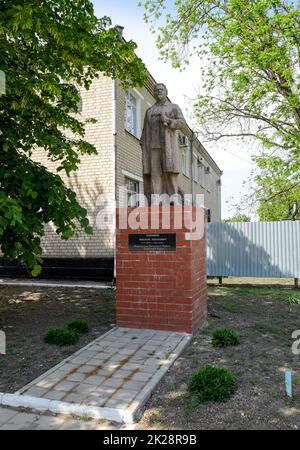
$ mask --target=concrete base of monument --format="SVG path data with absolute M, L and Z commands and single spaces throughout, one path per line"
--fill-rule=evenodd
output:
M 116 258 L 117 322 L 118 326 L 149 329 L 153 329 L 192 333 L 206 322 L 207 314 L 206 252 L 204 232 L 204 213 L 202 209 L 189 206 L 173 205 L 175 206 L 160 206 L 117 210 Z M 193 223 L 196 228 L 192 233 Z

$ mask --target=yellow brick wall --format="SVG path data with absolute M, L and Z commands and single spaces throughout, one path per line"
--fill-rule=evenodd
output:
M 96 224 L 96 220 L 101 208 L 101 201 L 99 195 L 104 195 L 109 202 L 113 202 L 114 189 L 113 182 L 113 125 L 112 121 L 113 109 L 113 82 L 110 78 L 100 75 L 99 79 L 94 80 L 89 90 L 80 89 L 82 101 L 82 119 L 94 116 L 97 120 L 97 124 L 87 124 L 85 139 L 96 147 L 98 155 L 82 155 L 79 169 L 68 177 L 61 172 L 59 173 L 66 185 L 76 192 L 79 203 L 87 209 L 90 222 L 94 229 L 93 235 L 89 236 L 82 232 L 79 237 L 70 238 L 66 241 L 62 241 L 55 232 L 54 228 L 51 224 L 47 224 L 45 235 L 42 242 L 43 250 L 43 256 L 48 257 L 100 257 L 113 256 L 113 231 L 112 226 L 107 230 L 98 230 Z M 41 150 L 36 153 L 35 158 L 51 170 L 55 171 L 55 164 L 47 161 L 45 152 Z
M 204 182 L 201 183 L 199 179 L 197 181 L 193 181 L 194 189 L 194 194 L 200 194 L 204 195 L 204 207 L 211 210 L 211 221 L 216 222 L 221 222 L 221 188 L 218 182 L 221 177 L 220 173 L 216 171 L 211 163 L 208 159 L 198 143 L 194 143 L 193 147 L 193 153 L 197 154 L 197 156 L 201 158 L 204 167 L 210 167 L 211 173 L 210 190 L 207 189 Z M 192 193 L 192 188 L 191 179 L 192 175 L 190 166 L 190 172 L 188 177 L 182 173 L 179 176 L 179 185 L 184 193 Z M 180 150 L 182 155 L 184 151 L 185 147 L 181 146 Z M 190 161 L 191 159 L 191 151 L 189 146 L 188 150 L 190 154 Z
M 211 190 L 209 194 L 208 192 L 207 199 L 207 207 L 211 209 L 211 221 L 214 222 L 221 222 L 221 186 L 219 183 L 219 181 L 221 177 L 213 171 L 212 170 L 211 186 Z

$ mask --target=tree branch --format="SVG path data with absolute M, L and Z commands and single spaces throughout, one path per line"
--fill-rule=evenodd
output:
M 271 196 L 266 199 L 264 198 L 259 199 L 259 201 L 265 201 L 265 202 L 269 201 L 274 198 L 282 194 L 290 191 L 299 185 L 300 185 L 300 181 L 287 188 L 281 190 L 277 192 Z

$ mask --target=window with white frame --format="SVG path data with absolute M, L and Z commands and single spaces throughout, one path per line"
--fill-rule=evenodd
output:
M 130 133 L 134 135 L 135 137 L 140 138 L 140 109 L 141 101 L 138 95 L 135 95 L 135 93 L 127 91 L 125 94 L 125 129 Z
M 193 154 L 193 162 L 192 167 L 193 181 L 198 182 L 198 158 L 196 154 L 194 152 Z
M 188 140 L 187 136 L 180 134 L 178 136 L 179 141 L 179 145 L 184 146 L 188 146 Z
M 136 180 L 132 179 L 128 177 L 125 177 L 126 198 L 126 207 L 133 208 L 137 207 L 139 206 L 138 201 L 140 190 L 140 182 Z
M 211 188 L 211 169 L 208 165 L 206 168 L 205 166 L 205 175 L 204 173 L 205 181 L 205 186 L 206 190 L 210 192 Z
M 204 166 L 202 162 L 200 161 L 199 160 L 198 169 L 198 180 L 199 184 L 203 187 L 205 186 L 204 175 Z
M 183 148 L 182 151 L 182 172 L 185 176 L 189 177 L 190 175 L 189 160 L 190 160 L 189 156 L 190 152 L 189 148 Z
M 210 223 L 211 221 L 211 209 L 206 209 L 205 212 L 207 222 Z

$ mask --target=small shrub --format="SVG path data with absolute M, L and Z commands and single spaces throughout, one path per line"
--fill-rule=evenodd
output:
M 228 369 L 215 367 L 209 365 L 205 365 L 197 371 L 193 373 L 191 381 L 189 384 L 189 388 L 196 396 L 199 403 L 204 403 L 210 401 L 217 401 L 222 402 L 229 399 L 236 389 L 236 380 L 232 373 Z
M 44 336 L 44 340 L 46 343 L 58 345 L 60 346 L 71 345 L 75 344 L 78 341 L 79 337 L 79 333 L 76 331 L 72 329 L 52 328 L 48 329 Z
M 239 338 L 237 334 L 234 330 L 223 328 L 225 329 L 218 329 L 214 330 L 212 340 L 212 345 L 215 347 L 221 347 L 234 346 L 239 344 Z
M 293 296 L 289 296 L 286 300 L 285 298 L 284 302 L 290 305 L 299 305 L 300 303 L 300 297 L 299 297 L 295 295 L 291 295 Z
M 69 323 L 67 327 L 69 329 L 71 329 L 76 331 L 79 333 L 86 333 L 89 331 L 89 327 L 87 321 L 79 319 L 78 320 L 74 320 Z

